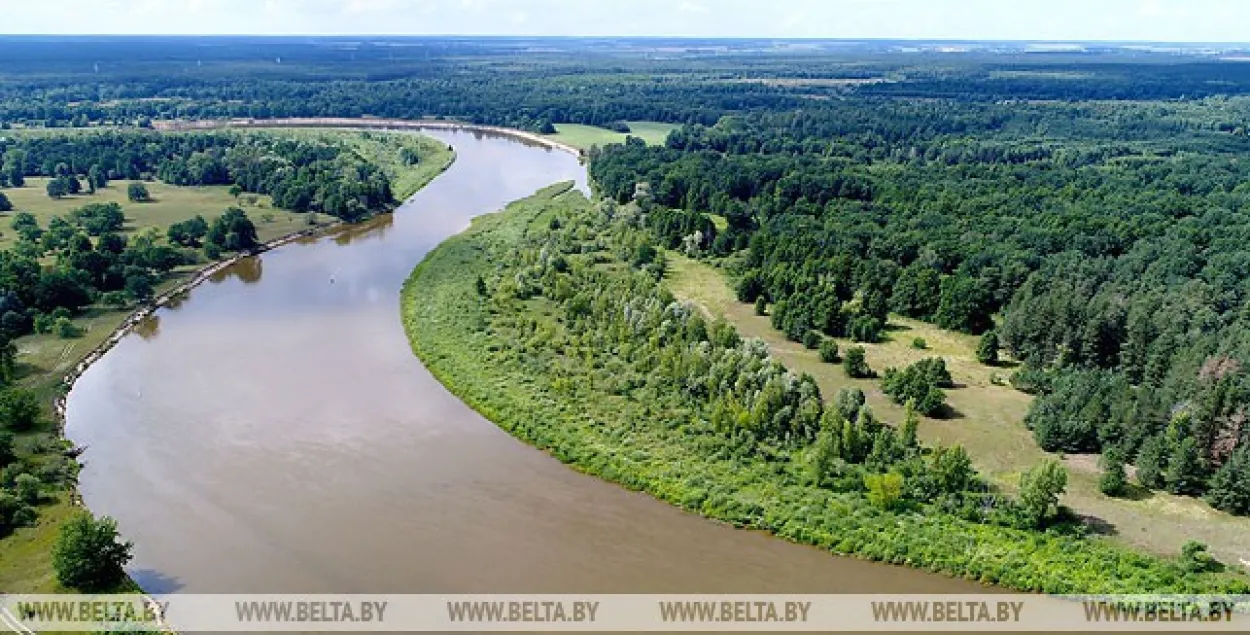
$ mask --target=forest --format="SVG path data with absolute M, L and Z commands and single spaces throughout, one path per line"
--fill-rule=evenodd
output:
M 1246 110 L 1243 102 L 1221 104 L 1241 109 L 1132 103 L 1035 105 L 935 104 L 925 102 L 879 108 L 856 104 L 725 118 L 713 126 L 689 125 L 671 135 L 664 149 L 636 143 L 604 148 L 592 156 L 591 173 L 609 197 L 661 210 L 647 216 L 654 232 L 669 245 L 692 245 L 708 258 L 737 257 L 740 301 L 767 304 L 775 326 L 797 342 L 810 331 L 875 342 L 893 313 L 976 334 L 988 333 L 1023 365 L 1012 377 L 1016 387 L 1039 396 L 1026 421 L 1042 448 L 1056 452 L 1098 452 L 1136 465 L 1141 486 L 1206 497 L 1213 506 L 1237 514 L 1250 514 L 1250 482 L 1242 468 L 1250 459 L 1250 429 L 1245 424 L 1250 375 L 1246 375 L 1247 263 L 1242 245 L 1250 226 L 1248 173 L 1238 156 L 1250 148 L 1250 140 L 1215 119 Z M 724 219 L 720 230 L 707 221 L 709 213 Z
M 927 446 L 917 441 L 918 414 L 910 404 L 902 421 L 882 422 L 857 388 L 823 396 L 811 376 L 793 372 L 772 357 L 764 341 L 743 338 L 727 321 L 707 319 L 695 305 L 677 301 L 663 284 L 666 267 L 643 210 L 609 200 L 594 205 L 567 185 L 552 187 L 479 221 L 432 252 L 415 270 L 403 292 L 403 317 L 414 351 L 446 386 L 498 425 L 577 468 L 648 493 L 702 515 L 769 532 L 835 552 L 919 567 L 1025 591 L 1101 593 L 1239 591 L 1246 580 L 1228 572 L 1196 543 L 1175 559 L 1143 555 L 1087 534 L 1081 522 L 1058 504 L 1069 478 L 1058 462 L 1046 461 L 1021 474 L 1015 495 L 988 486 L 960 446 Z M 949 377 L 940 359 L 921 363 L 911 372 L 938 381 Z

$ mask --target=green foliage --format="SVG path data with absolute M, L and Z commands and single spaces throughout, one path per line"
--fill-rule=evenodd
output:
M 13 206 L 11 202 L 7 196 L 2 192 L 0 192 L 0 212 L 8 212 L 13 210 Z
M 42 499 L 42 484 L 38 478 L 30 474 L 19 474 L 14 481 L 14 490 L 17 496 L 23 503 L 33 506 L 39 504 Z
M 1127 489 L 1128 482 L 1123 458 L 1118 451 L 1112 451 L 1103 455 L 1102 460 L 1103 471 L 1099 480 L 1100 491 L 1107 496 L 1116 497 L 1123 496 Z
M 226 210 L 222 215 L 215 219 L 207 231 L 206 238 L 207 242 L 225 251 L 247 251 L 259 245 L 255 227 L 243 209 L 233 207 Z
M 68 317 L 60 317 L 55 320 L 52 328 L 52 332 L 62 339 L 72 339 L 83 336 L 82 330 L 78 327 Z
M 201 216 L 197 215 L 193 219 L 172 224 L 167 230 L 167 237 L 170 242 L 177 245 L 194 248 L 199 247 L 209 231 L 209 223 Z
M 847 349 L 843 358 L 843 366 L 848 376 L 852 378 L 870 378 L 876 376 L 867 363 L 865 350 L 861 347 L 851 347 Z
M 6 430 L 0 429 L 0 469 L 14 461 L 16 457 L 15 446 L 15 438 L 12 432 Z
M 849 334 L 852 340 L 856 342 L 871 343 L 879 342 L 884 329 L 884 325 L 880 319 L 872 316 L 860 316 L 851 320 L 849 327 Z
M 756 298 L 754 305 L 754 311 L 757 316 L 766 316 L 768 309 L 768 303 L 765 297 L 761 296 Z
M 1163 437 L 1158 435 L 1147 438 L 1140 448 L 1135 465 L 1137 469 L 1136 475 L 1139 483 L 1144 487 L 1151 489 L 1161 489 L 1166 485 L 1165 474 L 1168 470 L 1168 455 L 1166 442 Z
M 999 364 L 999 354 L 1000 346 L 997 334 L 995 330 L 989 330 L 984 333 L 980 339 L 977 347 L 976 354 L 978 361 L 984 365 L 995 366 Z
M 869 474 L 864 477 L 865 485 L 867 492 L 867 498 L 870 504 L 881 509 L 890 510 L 896 509 L 901 505 L 904 481 L 904 476 L 894 473 L 886 474 Z
M 823 339 L 820 334 L 814 331 L 810 331 L 804 335 L 803 342 L 804 346 L 809 350 L 816 350 L 820 348 L 823 342 Z
M 128 200 L 137 203 L 151 202 L 151 195 L 146 185 L 141 182 L 133 182 L 128 185 L 127 192 Z
M 942 388 L 952 386 L 951 377 L 943 358 L 929 358 L 915 363 L 902 370 L 890 368 L 885 371 L 882 386 L 883 391 L 899 404 L 912 403 L 919 412 L 928 415 L 938 414 L 945 404 L 946 395 Z
M 1021 476 L 1019 497 L 1022 519 L 1027 527 L 1042 528 L 1057 510 L 1059 496 L 1066 491 L 1068 474 L 1058 462 L 1048 460 L 1029 470 Z
M 28 505 L 22 502 L 19 497 L 4 489 L 0 489 L 0 538 L 4 537 L 14 529 L 32 524 L 36 516 L 34 510 Z
M 924 338 L 918 337 L 914 338 L 911 344 L 912 348 L 918 350 L 926 350 L 928 347 L 927 342 Z
M 514 435 L 581 469 L 707 516 L 842 553 L 895 563 L 907 563 L 1021 589 L 1067 592 L 1246 588 L 1243 582 L 1215 574 L 1183 573 L 1175 562 L 1134 553 L 1105 541 L 1015 528 L 1020 506 L 1000 494 L 986 493 L 963 450 L 909 447 L 906 421 L 901 434 L 874 419 L 861 390 L 844 390 L 822 409 L 813 387 L 772 363 L 762 342 L 727 336 L 733 329 L 692 319 L 699 313 L 674 301 L 652 276 L 626 266 L 644 229 L 602 214 L 576 196 L 555 188 L 485 218 L 431 252 L 405 286 L 402 305 L 405 325 L 414 349 L 440 381 L 476 409 Z M 866 475 L 891 473 L 902 478 L 896 511 L 875 507 L 868 501 Z M 494 291 L 486 300 L 475 293 L 473 282 L 480 274 Z M 534 221 L 556 212 L 563 221 L 556 231 Z M 556 274 L 550 264 L 558 254 L 569 260 L 568 273 Z M 1020 568 L 1021 560 L 1041 564 Z
M 839 362 L 839 349 L 836 341 L 830 338 L 822 340 L 819 345 L 819 355 L 822 362 L 831 364 Z
M 53 564 L 58 581 L 66 587 L 85 592 L 100 592 L 115 589 L 125 580 L 124 566 L 131 560 L 132 543 L 120 540 L 115 521 L 107 517 L 97 520 L 87 513 L 74 516 L 63 524 L 53 551 Z
M 1183 570 L 1192 573 L 1219 571 L 1223 569 L 1223 565 L 1208 553 L 1206 545 L 1197 541 L 1189 540 L 1182 547 L 1179 562 Z
M 1165 476 L 1167 490 L 1173 494 L 1192 495 L 1200 494 L 1205 488 L 1206 468 L 1204 460 L 1200 456 L 1196 440 L 1190 436 L 1181 440 L 1179 444 L 1174 447 L 1168 460 L 1168 466 Z
M 40 418 L 40 410 L 37 398 L 33 392 L 22 388 L 7 388 L 0 391 L 0 427 L 17 432 L 28 431 L 35 427 Z
M 1206 499 L 1213 507 L 1237 515 L 1250 515 L 1250 446 L 1243 445 L 1235 450 L 1226 461 L 1216 472 L 1211 480 Z

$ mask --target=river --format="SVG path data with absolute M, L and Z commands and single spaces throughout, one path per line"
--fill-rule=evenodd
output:
M 983 587 L 914 570 L 848 559 L 714 523 L 574 471 L 502 432 L 448 393 L 411 354 L 399 320 L 398 295 L 401 284 L 427 251 L 480 216 L 557 181 L 576 179 L 585 187 L 585 170 L 570 154 L 470 132 L 436 131 L 429 134 L 456 147 L 456 164 L 392 215 L 322 238 L 289 245 L 234 266 L 151 318 L 82 375 L 67 399 L 67 436 L 87 448 L 80 489 L 90 510 L 116 518 L 124 535 L 136 543 L 131 573 L 148 592 L 392 593 L 839 592 L 965 592 Z

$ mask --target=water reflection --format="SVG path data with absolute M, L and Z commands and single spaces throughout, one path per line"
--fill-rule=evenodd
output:
M 133 332 L 144 340 L 149 341 L 153 340 L 159 335 L 161 318 L 159 314 L 153 313 L 139 321 L 134 327 Z

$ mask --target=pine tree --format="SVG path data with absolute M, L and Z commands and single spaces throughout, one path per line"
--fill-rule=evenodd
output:
M 1244 444 L 1235 450 L 1215 474 L 1210 483 L 1206 499 L 1213 507 L 1235 515 L 1250 515 L 1250 446 Z
M 1183 495 L 1195 495 L 1201 493 L 1204 487 L 1205 469 L 1199 452 L 1197 443 L 1191 436 L 1182 440 L 1171 454 L 1165 478 L 1168 491 L 1174 494 Z
M 1102 461 L 1104 470 L 1100 478 L 1099 487 L 1103 494 L 1113 497 L 1119 497 L 1125 493 L 1127 486 L 1127 480 L 1123 458 L 1118 450 L 1112 450 L 1103 455 Z
M 1167 470 L 1167 457 L 1165 443 L 1163 436 L 1156 435 L 1149 438 L 1140 447 L 1136 462 L 1137 474 L 1137 480 L 1144 487 L 1151 489 L 1159 489 L 1165 486 L 1164 474 Z

